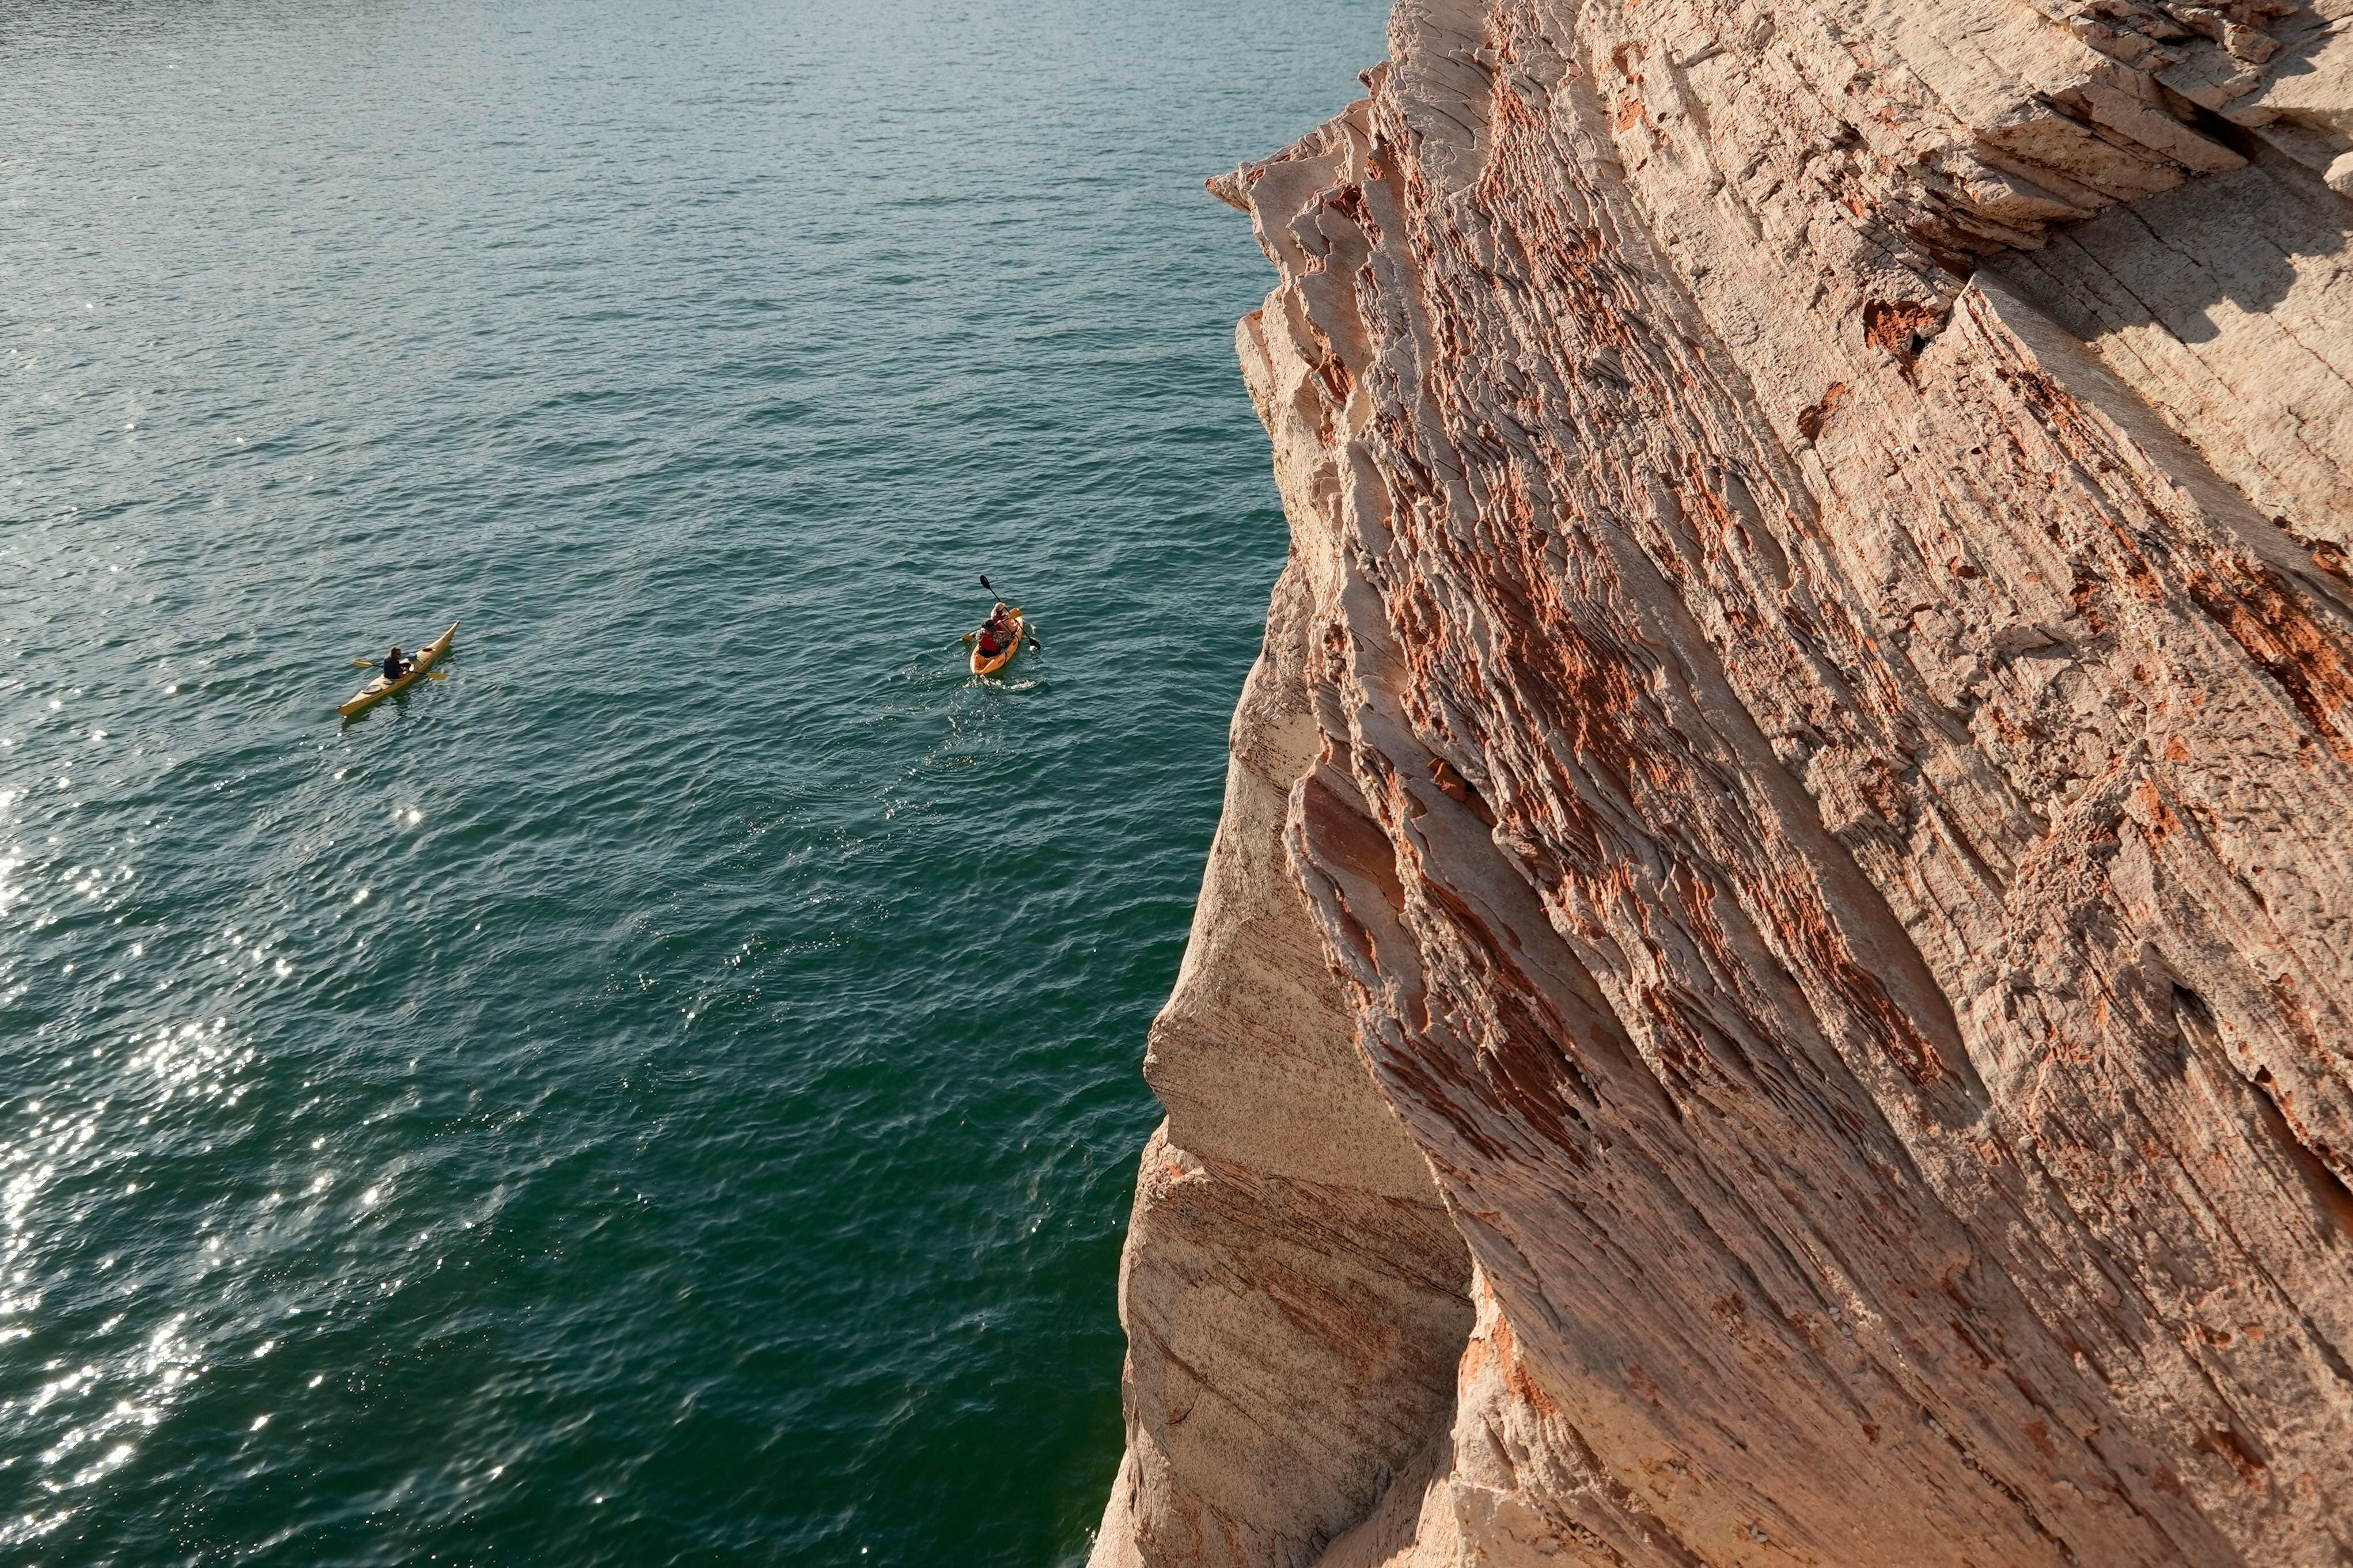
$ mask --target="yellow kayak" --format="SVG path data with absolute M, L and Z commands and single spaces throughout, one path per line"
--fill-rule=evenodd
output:
M 970 667 L 972 673 L 977 676 L 992 675 L 1003 669 L 1020 649 L 1026 631 L 1022 613 L 1018 607 L 1010 607 L 1008 612 L 1013 626 L 1012 642 L 993 658 L 985 657 L 981 652 L 977 634 L 974 634 Z
M 427 675 L 429 669 L 449 649 L 459 625 L 454 624 L 440 638 L 417 652 L 408 674 L 396 680 L 388 681 L 379 675 L 352 699 L 338 707 L 337 711 L 346 719 L 353 717 Z

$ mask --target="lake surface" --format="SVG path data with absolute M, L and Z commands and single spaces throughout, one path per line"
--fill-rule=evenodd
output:
M 1341 107 L 1382 49 L 1383 0 L 1017 0 L 47 3 L 0 0 L 0 1546 L 6 1564 L 1038 1564 L 1082 1555 L 1119 1453 L 1115 1272 L 1138 1148 L 1158 1114 L 1137 1072 L 1145 1027 L 1174 975 L 1222 787 L 1224 733 L 1286 537 L 1229 335 L 1271 280 L 1244 221 L 1201 193 L 1200 177 L 1275 148 Z M 463 619 L 449 671 L 342 727 L 365 658 Z M 1034 613 L 1044 647 L 976 683 L 956 637 L 987 609 L 979 573 Z

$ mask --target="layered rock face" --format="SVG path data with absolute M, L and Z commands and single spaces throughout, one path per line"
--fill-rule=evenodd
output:
M 1367 98 L 1297 146 L 1212 184 L 1250 215 L 1281 281 L 1238 336 L 1248 385 L 1271 434 L 1294 545 L 1236 724 L 1229 795 L 1186 966 L 1146 1062 L 1170 1118 L 1146 1152 L 1122 1281 L 1129 1446 L 1095 1551 L 1096 1568 L 1434 1568 L 1472 1564 L 2315 1565 L 2353 1563 L 2353 435 L 2351 0 L 1402 0 Z

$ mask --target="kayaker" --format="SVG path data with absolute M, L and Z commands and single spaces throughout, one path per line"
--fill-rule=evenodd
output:
M 1013 628 L 1008 606 L 1000 601 L 996 604 L 991 616 L 979 633 L 978 644 L 979 651 L 984 658 L 995 658 L 1009 644 L 1013 637 Z
M 396 681 L 404 678 L 411 672 L 412 663 L 403 656 L 400 647 L 395 644 L 381 667 L 383 678 L 388 681 Z

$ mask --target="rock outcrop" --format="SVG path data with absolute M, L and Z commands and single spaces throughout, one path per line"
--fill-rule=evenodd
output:
M 1170 1118 L 1146 1151 L 1122 1280 L 1129 1446 L 1093 1556 L 1096 1568 L 1447 1568 L 1472 1564 L 2312 1565 L 2353 1563 L 2353 0 L 1401 0 L 1367 97 L 1298 145 L 1211 184 L 1250 216 L 1281 281 L 1238 335 L 1249 390 L 1270 432 L 1294 544 L 1234 729 L 1229 791 L 1185 968 L 1145 1064 Z

